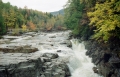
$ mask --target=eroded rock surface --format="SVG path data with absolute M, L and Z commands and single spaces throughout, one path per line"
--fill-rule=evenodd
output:
M 103 76 L 104 77 L 120 77 L 120 57 L 117 55 L 112 51 L 111 51 L 109 47 L 102 46 L 97 43 L 98 42 L 92 41 L 87 41 L 86 44 L 86 48 L 89 50 L 86 52 L 86 56 L 87 55 L 92 58 L 92 62 L 97 66 L 92 68 L 94 69 L 93 70 L 94 72 L 99 74 Z
M 68 67 L 66 63 L 61 61 L 60 62 L 60 58 L 57 54 L 53 53 L 44 53 L 44 54 L 40 56 L 40 57 L 36 59 L 34 58 L 30 59 L 29 61 L 27 58 L 25 62 L 25 60 L 17 63 L 11 63 L 6 65 L 0 64 L 0 77 L 69 77 L 71 75 Z M 17 56 L 19 55 L 17 54 L 16 56 L 14 53 L 14 57 Z M 26 56 L 24 55 L 23 57 L 26 57 L 27 55 Z M 22 54 L 18 54 L 20 55 L 22 56 Z

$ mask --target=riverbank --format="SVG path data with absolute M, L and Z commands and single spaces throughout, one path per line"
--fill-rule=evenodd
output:
M 97 66 L 92 68 L 94 69 L 93 70 L 94 72 L 99 74 L 103 76 L 104 77 L 120 77 L 120 59 L 119 55 L 114 52 L 117 52 L 119 49 L 119 47 L 117 47 L 112 50 L 111 51 L 111 47 L 107 45 L 99 44 L 98 42 L 91 40 L 87 40 L 89 41 L 85 41 L 85 45 L 87 50 L 89 51 L 86 52 L 86 56 L 87 55 L 92 58 L 92 62 Z

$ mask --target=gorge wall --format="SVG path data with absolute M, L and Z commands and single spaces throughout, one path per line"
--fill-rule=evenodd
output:
M 119 52 L 119 47 L 115 47 L 112 51 L 110 46 L 106 46 L 104 45 L 98 44 L 98 42 L 90 40 L 89 41 L 85 41 L 85 45 L 87 50 L 89 51 L 86 52 L 86 56 L 87 55 L 92 58 L 92 62 L 97 66 L 92 68 L 94 69 L 93 70 L 94 72 L 99 74 L 103 76 L 104 77 L 120 77 L 120 59 L 119 54 L 117 54 L 116 55 L 116 51 L 118 53 Z

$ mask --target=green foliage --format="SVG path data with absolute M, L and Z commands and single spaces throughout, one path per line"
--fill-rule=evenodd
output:
M 64 20 L 66 25 L 69 29 L 74 30 L 75 27 L 76 29 L 76 26 L 79 26 L 80 20 L 81 17 L 82 19 L 82 13 L 83 7 L 84 5 L 79 3 L 81 2 L 78 0 L 69 0 L 65 7 L 65 19 Z
M 116 29 L 117 28 L 115 27 L 120 28 L 120 15 L 116 13 L 119 12 L 120 12 L 120 10 L 118 6 L 120 6 L 120 5 L 117 4 L 120 3 L 120 1 L 112 0 L 111 1 L 107 0 L 105 1 L 107 2 L 101 3 L 97 3 L 95 7 L 95 11 L 91 12 L 88 13 L 88 15 L 90 18 L 90 25 L 95 26 L 96 28 L 95 33 L 93 37 L 94 38 L 97 40 L 104 40 L 105 42 L 109 40 L 110 37 L 114 37 L 115 36 L 120 37 L 120 33 L 119 35 Z
M 0 35 L 7 33 L 6 32 L 6 26 L 4 25 L 4 21 L 2 15 L 0 15 Z
M 15 26 L 14 33 L 15 35 L 19 35 L 19 27 L 17 23 Z
M 2 6 L 2 1 L 0 1 L 0 10 L 1 8 L 0 13 L 0 35 L 2 35 L 6 33 L 6 27 L 4 23 L 4 19 L 2 15 L 2 10 L 3 4 Z
M 65 20 L 64 20 L 67 27 L 68 28 L 72 30 L 74 31 L 72 31 L 74 36 L 82 37 L 86 39 L 86 40 L 90 37 L 93 32 L 91 28 L 90 30 L 90 26 L 89 28 L 88 23 L 89 21 L 86 13 L 86 9 L 88 9 L 85 7 L 89 7 L 84 4 L 86 3 L 81 1 L 81 2 L 80 4 L 80 0 L 69 0 L 65 8 L 66 8 L 65 11 Z

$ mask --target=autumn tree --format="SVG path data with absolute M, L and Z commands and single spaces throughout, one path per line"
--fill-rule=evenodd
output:
M 7 28 L 11 28 L 10 29 L 15 27 L 16 17 L 15 13 L 13 9 L 10 9 L 7 13 L 5 9 L 3 9 L 3 15 L 5 23 L 5 26 L 6 24 Z
M 28 21 L 28 26 L 30 30 L 35 31 L 36 30 L 36 26 L 34 25 L 32 21 L 30 21 L 29 23 Z
M 95 10 L 93 12 L 89 12 L 88 15 L 90 18 L 90 25 L 96 28 L 94 31 L 95 31 L 95 33 L 93 37 L 94 38 L 97 40 L 101 40 L 108 41 L 110 37 L 119 37 L 120 39 L 120 17 L 119 12 L 120 14 L 120 7 L 119 9 L 120 5 L 120 1 L 114 0 L 107 0 L 103 3 L 97 3 L 95 6 Z
M 25 32 L 27 31 L 27 27 L 24 23 L 22 26 L 22 31 Z

